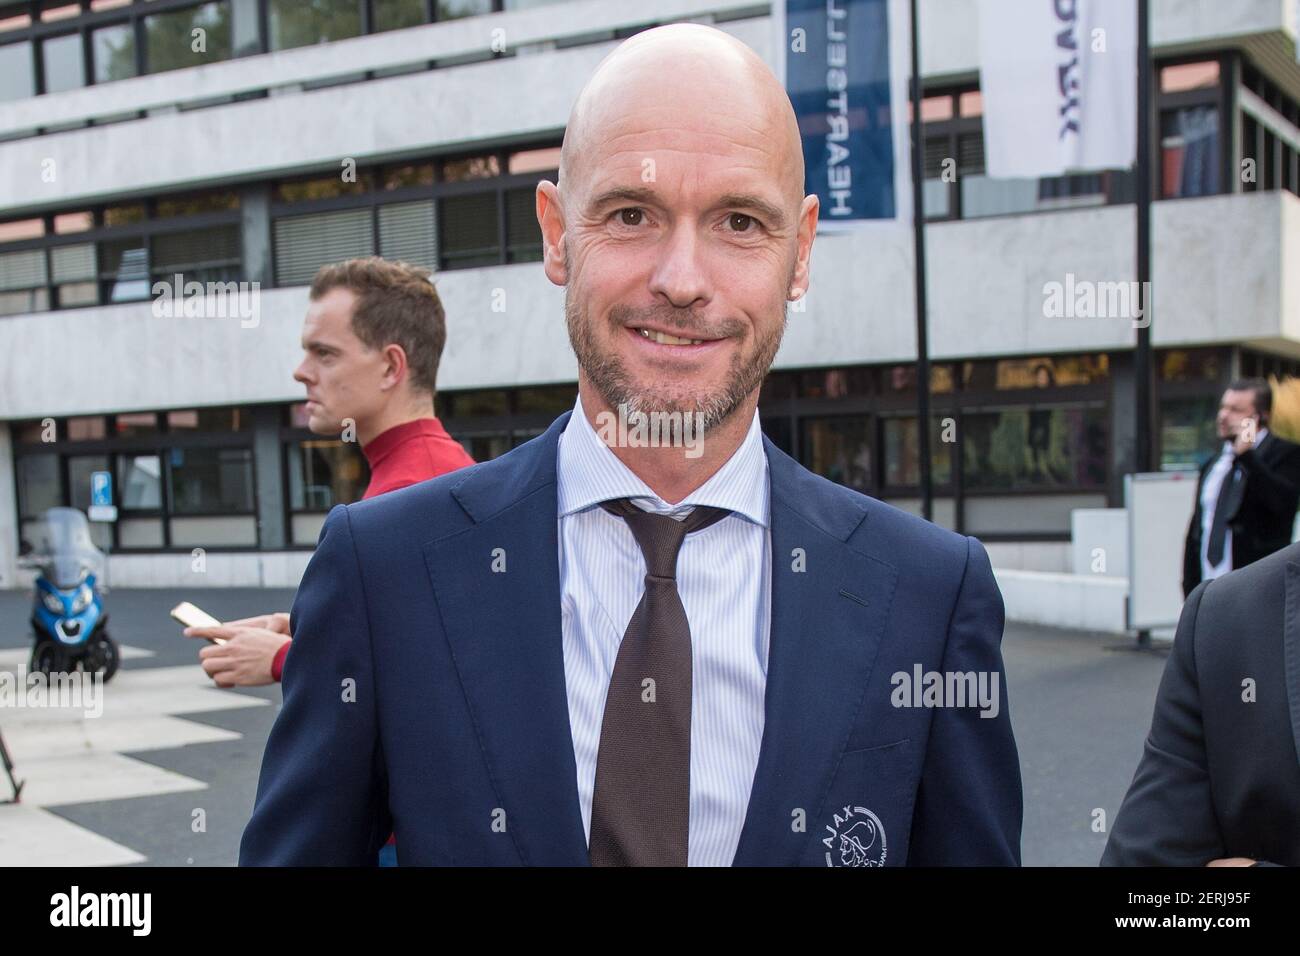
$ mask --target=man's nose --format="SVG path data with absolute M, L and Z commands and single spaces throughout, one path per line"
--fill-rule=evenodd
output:
M 295 369 L 293 376 L 294 380 L 302 384 L 306 385 L 310 384 L 310 380 L 306 370 L 306 359 Z
M 710 296 L 710 284 L 702 259 L 702 248 L 693 226 L 677 226 L 669 233 L 658 251 L 658 257 L 650 279 L 650 291 L 665 298 L 675 307 L 686 308 L 700 300 L 707 301 Z

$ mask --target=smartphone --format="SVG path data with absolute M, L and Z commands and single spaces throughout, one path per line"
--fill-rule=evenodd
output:
M 205 612 L 190 602 L 182 602 L 170 610 L 170 616 L 186 627 L 201 627 L 220 626 L 221 622 Z M 212 643 L 223 644 L 227 641 L 222 638 L 208 638 Z

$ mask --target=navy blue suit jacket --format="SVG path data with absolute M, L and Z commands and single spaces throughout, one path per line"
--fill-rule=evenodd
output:
M 494 460 L 331 512 L 292 608 L 294 644 L 283 669 L 283 705 L 268 740 L 254 810 L 241 844 L 242 865 L 371 865 L 392 830 L 402 865 L 586 865 L 587 851 L 580 814 L 562 654 L 555 452 L 568 412 L 539 437 Z M 1021 784 L 1000 652 L 1004 607 L 982 545 L 814 475 L 764 439 L 771 483 L 772 617 L 764 735 L 735 865 L 1018 864 L 1020 856 Z M 920 671 L 997 673 L 1000 701 L 995 718 L 975 708 L 894 706 L 896 672 L 913 673 Z

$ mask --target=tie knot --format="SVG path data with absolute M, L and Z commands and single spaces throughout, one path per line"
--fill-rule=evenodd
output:
M 663 578 L 675 578 L 677 556 L 686 535 L 710 526 L 732 512 L 725 509 L 696 505 L 684 520 L 678 520 L 666 515 L 652 513 L 636 507 L 627 497 L 601 502 L 602 508 L 626 521 L 644 556 L 648 575 Z

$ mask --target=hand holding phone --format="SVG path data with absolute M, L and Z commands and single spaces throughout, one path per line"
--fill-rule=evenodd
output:
M 212 627 L 221 626 L 221 622 L 205 612 L 190 602 L 182 602 L 170 610 L 170 616 L 186 627 Z M 206 638 L 217 645 L 226 643 L 224 638 Z

